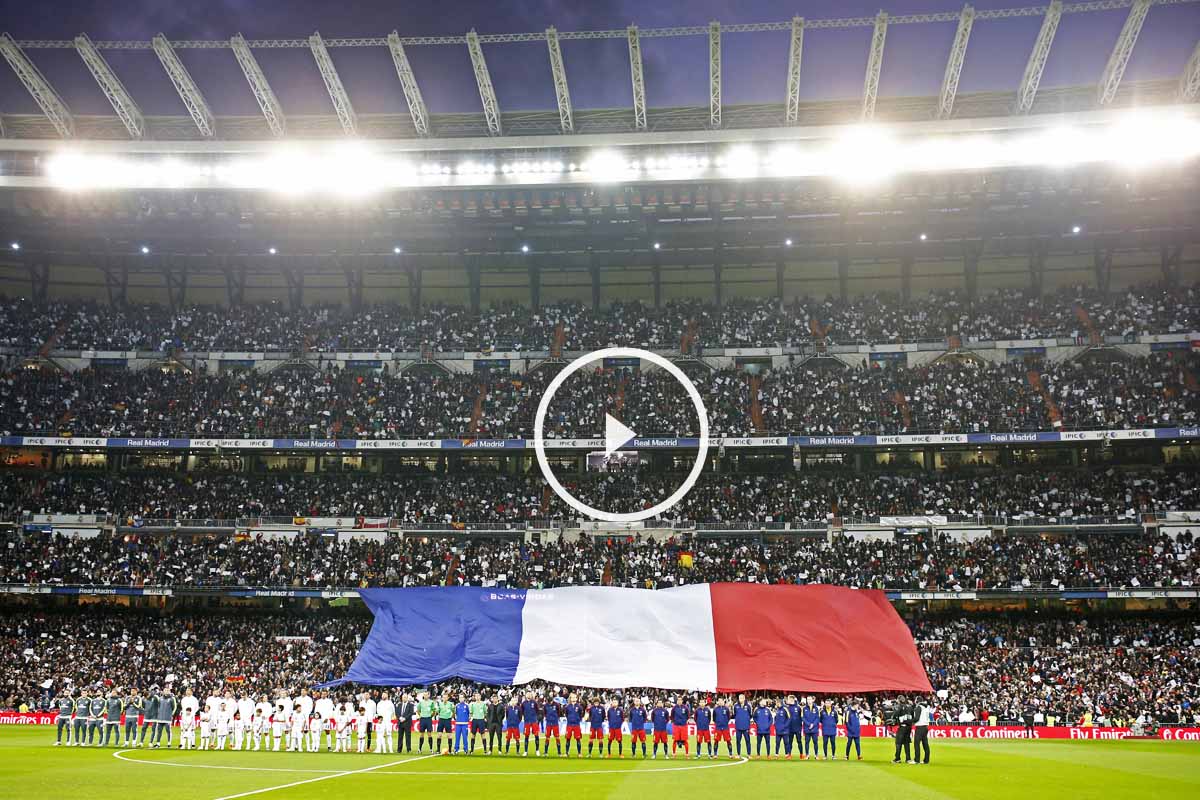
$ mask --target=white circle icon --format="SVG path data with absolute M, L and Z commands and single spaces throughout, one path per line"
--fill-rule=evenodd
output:
M 543 475 L 555 494 L 575 510 L 594 519 L 618 523 L 641 521 L 664 513 L 681 500 L 693 488 L 703 469 L 709 448 L 709 427 L 706 410 L 699 392 L 684 372 L 675 364 L 662 356 L 639 348 L 613 347 L 593 351 L 574 360 L 552 379 L 541 399 L 535 416 L 534 435 L 534 448 L 538 463 Z M 649 508 L 634 512 L 624 513 L 607 512 L 593 507 L 577 499 L 564 488 L 550 467 L 545 453 L 544 420 L 551 399 L 567 378 L 586 364 L 606 358 L 636 358 L 648 361 L 665 370 L 684 387 L 698 415 L 700 431 L 697 456 L 691 469 L 684 481 L 668 498 Z M 618 423 L 619 430 L 629 430 Z M 608 442 L 606 450 L 612 446 Z

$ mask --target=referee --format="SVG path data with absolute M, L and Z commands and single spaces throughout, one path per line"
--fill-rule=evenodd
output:
M 913 729 L 914 763 L 929 764 L 930 756 L 930 750 L 928 741 L 929 727 L 932 716 L 932 710 L 928 704 L 922 700 L 917 700 L 913 709 L 914 725 Z

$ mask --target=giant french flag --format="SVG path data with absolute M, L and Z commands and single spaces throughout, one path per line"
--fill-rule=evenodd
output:
M 373 626 L 350 670 L 338 681 L 391 686 L 420 685 L 458 677 L 491 684 L 521 684 L 535 679 L 593 688 L 646 687 L 727 692 L 760 689 L 829 693 L 932 690 L 909 630 L 881 591 L 841 587 L 721 583 L 694 585 L 660 591 L 610 587 L 574 587 L 543 590 L 449 587 L 362 590 L 360 594 L 376 616 Z

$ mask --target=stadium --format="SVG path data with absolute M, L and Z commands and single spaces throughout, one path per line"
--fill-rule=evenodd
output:
M 0 796 L 321 797 L 373 792 L 626 796 L 634 792 L 822 791 L 887 798 L 1194 796 L 1200 788 L 1200 9 L 1195 0 L 1106 0 L 1021 7 L 1011 0 L 705 4 L 315 4 L 107 5 L 73 0 L 45 8 L 5 5 L 0 92 Z

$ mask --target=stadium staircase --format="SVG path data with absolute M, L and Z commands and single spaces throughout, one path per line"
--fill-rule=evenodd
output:
M 912 430 L 912 419 L 910 406 L 903 392 L 896 390 L 893 395 L 893 400 L 897 409 L 899 412 L 906 430 Z
M 547 517 L 549 513 L 554 495 L 553 491 L 548 484 L 543 487 L 540 509 L 543 518 Z
M 1086 309 L 1081 305 L 1075 305 L 1075 314 L 1077 319 L 1087 333 L 1088 342 L 1090 346 L 1095 347 L 1102 344 L 1101 336 L 1095 327 Z
M 1027 372 L 1027 381 L 1030 387 L 1041 396 L 1052 428 L 1056 430 L 1062 427 L 1062 416 L 1059 408 L 1046 388 L 1038 371 L 1030 368 Z
M 483 412 L 483 406 L 488 392 L 486 384 L 479 384 L 479 392 L 476 396 L 468 429 L 469 433 L 474 434 L 478 433 L 479 427 Z
M 699 322 L 695 319 L 689 319 L 685 330 L 681 338 L 680 351 L 681 355 L 691 355 L 699 333 Z
M 565 325 L 560 321 L 555 327 L 550 349 L 550 358 L 555 359 L 562 359 L 565 343 Z
M 762 382 L 761 377 L 757 375 L 752 375 L 749 380 L 750 400 L 750 417 L 755 433 L 760 434 L 766 434 L 766 426 L 763 418 L 760 395 L 760 390 Z
M 65 332 L 69 321 L 67 318 L 60 320 L 55 329 L 43 344 L 39 350 L 38 355 L 42 358 L 48 358 L 50 354 L 55 348 L 56 344 Z
M 832 328 L 832 325 L 822 325 L 816 318 L 810 318 L 808 325 L 811 336 L 815 344 L 816 351 L 820 353 L 825 352 L 826 344 L 826 338 Z
M 947 338 L 948 350 L 955 351 L 962 350 L 962 339 L 960 334 L 950 334 Z

